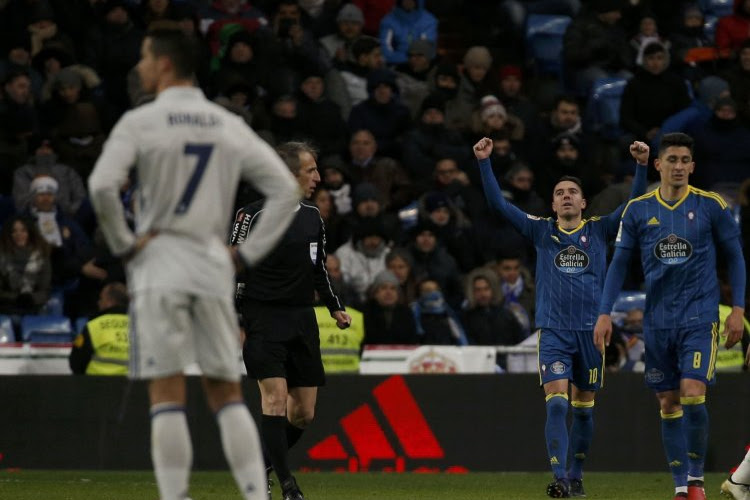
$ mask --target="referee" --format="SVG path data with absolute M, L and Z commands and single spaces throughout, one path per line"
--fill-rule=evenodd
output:
M 304 500 L 288 465 L 288 449 L 296 443 L 314 415 L 318 387 L 325 384 L 325 375 L 321 357 L 319 334 L 314 308 L 316 291 L 340 329 L 346 329 L 352 321 L 332 289 L 325 265 L 325 228 L 318 209 L 306 201 L 300 201 L 295 218 L 275 250 L 259 264 L 245 270 L 238 278 L 237 302 L 246 336 L 243 353 L 248 375 L 258 380 L 262 401 L 261 432 L 270 463 L 275 470 L 281 485 L 284 500 Z M 306 200 L 310 198 L 320 178 L 316 161 L 316 151 L 306 142 L 286 142 L 276 150 L 297 180 Z M 242 243 L 253 226 L 264 214 L 261 200 L 239 209 L 232 232 L 232 245 Z

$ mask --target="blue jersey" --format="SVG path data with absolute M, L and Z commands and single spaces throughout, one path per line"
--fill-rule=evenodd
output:
M 597 311 L 606 272 L 608 241 L 615 236 L 615 229 L 607 220 L 596 217 L 583 220 L 578 227 L 570 231 L 560 228 L 556 220 L 549 218 L 542 219 L 527 215 L 525 220 L 518 228 L 523 235 L 533 241 L 537 252 L 536 275 L 536 312 L 535 323 L 537 327 L 567 330 L 592 330 L 597 318 Z
M 625 210 L 616 242 L 617 247 L 628 249 L 639 248 L 646 284 L 646 309 L 644 315 L 644 326 L 651 329 L 675 328 L 698 323 L 710 323 L 718 321 L 719 287 L 716 270 L 716 244 L 739 237 L 739 229 L 723 199 L 717 194 L 688 186 L 688 190 L 682 198 L 672 204 L 665 202 L 657 189 L 631 201 Z
M 486 195 L 490 206 L 509 220 L 518 231 L 534 243 L 537 253 L 536 276 L 536 310 L 535 321 L 536 327 L 564 330 L 592 330 L 597 320 L 597 310 L 604 285 L 608 242 L 615 237 L 624 205 L 606 217 L 594 217 L 582 220 L 578 227 L 568 231 L 559 227 L 556 220 L 526 214 L 505 200 L 492 173 L 489 160 L 481 160 L 479 163 Z M 646 178 L 646 167 L 638 166 L 632 193 L 639 194 L 645 192 Z

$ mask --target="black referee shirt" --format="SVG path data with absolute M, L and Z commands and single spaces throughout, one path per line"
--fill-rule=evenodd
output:
M 325 265 L 325 228 L 317 207 L 306 202 L 302 201 L 293 221 L 274 250 L 262 261 L 238 276 L 237 302 L 247 299 L 282 305 L 303 306 L 307 305 L 314 306 L 314 291 L 318 292 L 321 299 L 331 312 L 345 309 L 339 299 L 333 292 Z M 239 244 L 246 240 L 254 225 L 263 214 L 263 199 L 240 209 L 236 215 L 231 237 L 231 245 Z

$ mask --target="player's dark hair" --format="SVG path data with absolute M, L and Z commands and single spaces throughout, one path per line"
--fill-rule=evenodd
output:
M 174 68 L 175 76 L 180 79 L 192 79 L 197 67 L 197 46 L 194 39 L 188 36 L 179 29 L 158 28 L 149 31 L 147 36 L 151 41 L 151 51 L 155 57 L 166 57 L 171 61 Z
M 293 175 L 298 175 L 300 168 L 300 154 L 305 153 L 310 153 L 317 162 L 318 153 L 315 147 L 313 147 L 309 142 L 295 141 L 290 141 L 279 145 L 276 149 L 277 153 L 285 163 Z
M 565 176 L 560 177 L 556 183 L 555 184 L 555 188 L 560 182 L 567 181 L 572 182 L 578 186 L 581 192 L 582 197 L 583 197 L 584 193 L 581 179 L 577 177 L 568 175 L 563 175 Z
M 686 134 L 679 132 L 665 134 L 662 138 L 659 146 L 658 155 L 660 156 L 670 147 L 687 147 L 692 155 L 694 151 L 694 141 L 692 137 Z

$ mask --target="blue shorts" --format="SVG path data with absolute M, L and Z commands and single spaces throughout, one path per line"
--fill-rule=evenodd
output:
M 602 385 L 604 372 L 604 357 L 596 348 L 593 342 L 593 332 L 589 330 L 561 330 L 542 328 L 539 333 L 538 356 L 538 366 L 542 385 L 555 380 L 568 379 L 580 390 L 595 391 Z
M 670 391 L 679 389 L 681 379 L 685 378 L 699 380 L 710 386 L 715 380 L 715 367 L 718 344 L 718 323 L 709 323 L 673 329 L 656 329 L 644 331 L 645 353 L 645 376 L 646 384 L 656 392 Z

